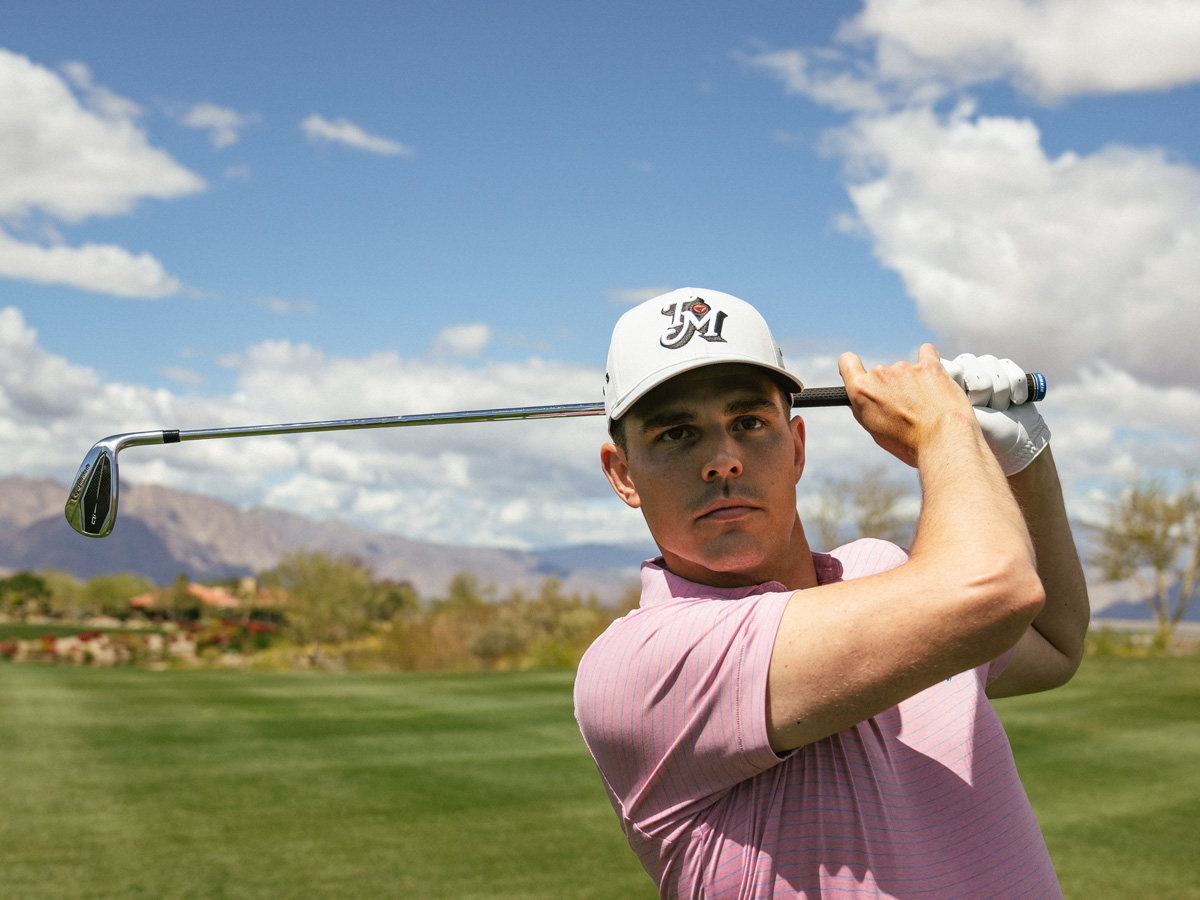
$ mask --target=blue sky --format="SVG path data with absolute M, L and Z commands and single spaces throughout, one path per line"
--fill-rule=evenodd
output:
M 927 339 L 944 352 L 995 352 L 1052 375 L 1047 414 L 1075 513 L 1094 516 L 1103 489 L 1145 471 L 1174 470 L 1196 460 L 1200 410 L 1194 347 L 1200 321 L 1200 4 L 1194 0 L 878 1 L 863 3 L 444 3 L 433 4 L 9 3 L 0 44 L 0 377 L 0 473 L 69 479 L 90 443 L 108 433 L 154 427 L 200 427 L 597 399 L 609 330 L 632 299 L 691 284 L 744 296 L 766 313 L 790 363 L 807 383 L 831 383 L 837 352 L 855 349 L 870 363 L 911 355 Z M 440 540 L 525 546 L 644 537 L 639 521 L 610 496 L 595 462 L 603 428 L 597 422 L 243 442 L 123 454 L 123 476 Z M 836 476 L 882 460 L 843 412 L 813 413 L 812 468 Z

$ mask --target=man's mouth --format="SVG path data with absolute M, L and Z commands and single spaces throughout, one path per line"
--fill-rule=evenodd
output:
M 695 520 L 726 521 L 738 519 L 756 510 L 758 506 L 751 501 L 740 498 L 723 498 L 703 508 L 697 516 Z

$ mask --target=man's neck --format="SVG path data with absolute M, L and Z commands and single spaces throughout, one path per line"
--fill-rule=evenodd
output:
M 781 561 L 780 574 L 771 579 L 784 584 L 789 590 L 800 590 L 818 586 L 818 580 L 815 565 L 812 558 L 812 552 L 798 514 L 796 515 L 790 540 L 790 547 L 786 560 Z

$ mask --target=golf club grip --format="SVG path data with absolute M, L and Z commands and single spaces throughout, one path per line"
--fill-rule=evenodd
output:
M 846 389 L 842 387 L 819 387 L 815 388 L 807 388 L 793 395 L 793 408 L 837 407 L 850 405 Z M 1032 403 L 1044 399 L 1046 392 L 1046 378 L 1041 372 L 1026 373 L 1027 398 L 1023 403 Z
M 837 407 L 850 405 L 847 392 L 844 386 L 824 387 L 807 388 L 800 392 L 793 394 L 792 403 L 793 408 Z

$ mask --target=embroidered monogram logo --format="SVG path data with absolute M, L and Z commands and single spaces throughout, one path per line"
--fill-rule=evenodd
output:
M 700 297 L 680 303 L 672 303 L 661 311 L 662 315 L 669 317 L 670 321 L 660 340 L 660 344 L 666 349 L 677 349 L 687 344 L 693 337 L 697 335 L 710 342 L 725 342 L 721 333 L 727 314 L 710 306 Z

